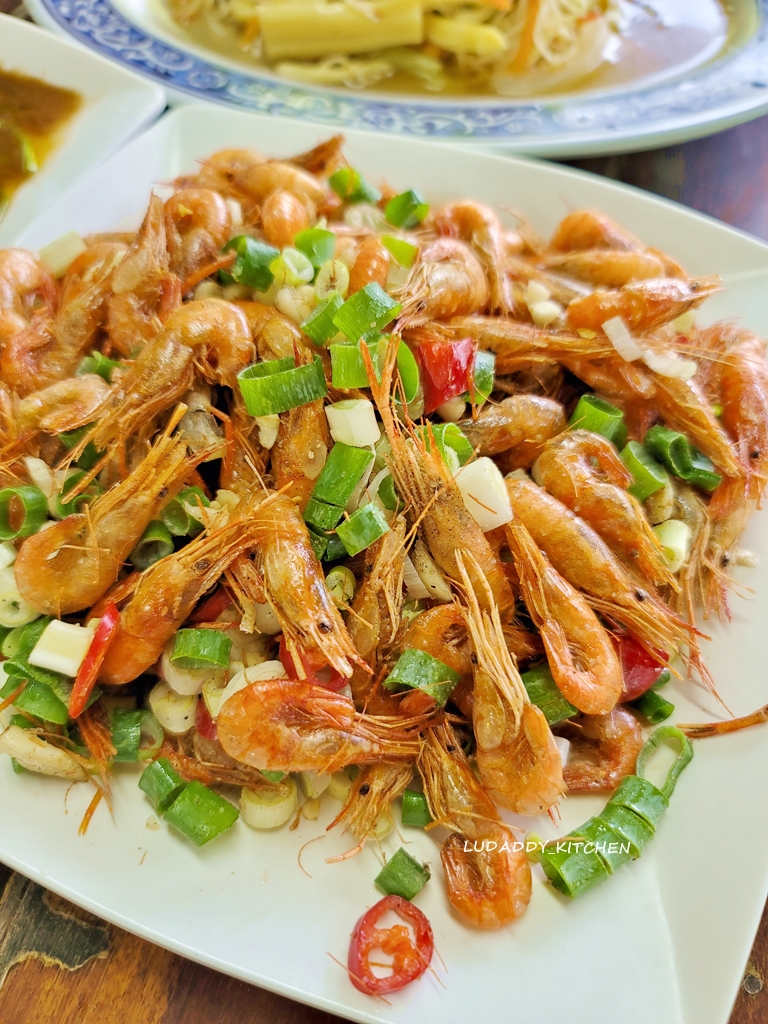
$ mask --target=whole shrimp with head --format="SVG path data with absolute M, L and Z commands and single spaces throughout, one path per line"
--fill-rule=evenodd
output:
M 476 659 L 472 706 L 474 731 L 477 744 L 477 765 L 483 785 L 496 803 L 519 814 L 538 815 L 555 804 L 564 790 L 561 759 L 548 724 L 541 710 L 531 702 L 505 640 L 498 611 L 491 598 L 487 603 L 492 610 L 482 611 L 465 564 L 472 562 L 471 554 L 458 554 L 458 564 L 467 602 L 466 620 Z M 476 576 L 480 567 L 475 565 Z
M 34 312 L 40 308 L 50 315 L 56 312 L 57 298 L 56 284 L 49 270 L 35 254 L 24 249 L 12 248 L 0 251 L 0 352 L 6 343 L 28 326 Z
M 428 729 L 418 765 L 424 784 L 424 791 L 431 815 L 436 823 L 451 830 L 452 834 L 441 847 L 441 860 L 445 875 L 447 896 L 454 909 L 472 925 L 486 929 L 499 929 L 520 918 L 525 912 L 530 901 L 532 886 L 530 863 L 522 850 L 515 850 L 511 832 L 502 823 L 495 805 L 478 781 L 450 724 L 445 721 Z
M 491 308 L 504 316 L 512 314 L 516 308 L 510 282 L 503 268 L 507 250 L 507 243 L 502 225 L 493 210 L 482 204 L 471 201 L 448 203 L 437 212 L 434 222 L 440 234 L 461 239 L 468 244 L 484 268 L 489 287 Z

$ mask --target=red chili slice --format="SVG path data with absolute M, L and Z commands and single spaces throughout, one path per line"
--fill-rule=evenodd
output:
M 232 598 L 230 594 L 224 586 L 219 586 L 212 594 L 203 600 L 201 604 L 197 607 L 189 617 L 189 621 L 193 623 L 200 622 L 205 622 L 210 623 L 215 622 L 222 613 L 233 604 Z
M 453 341 L 421 341 L 416 351 L 421 373 L 421 378 L 424 394 L 424 412 L 428 414 L 450 399 L 469 391 L 477 346 L 473 339 L 467 338 Z
M 309 649 L 300 649 L 299 655 L 306 674 L 306 679 L 311 683 L 337 692 L 343 688 L 347 680 L 329 665 L 321 652 Z M 299 679 L 294 660 L 289 652 L 285 638 L 281 636 L 279 650 L 279 659 L 282 663 L 289 678 L 295 680 Z
M 374 995 L 383 995 L 400 990 L 423 975 L 429 966 L 434 950 L 434 939 L 430 924 L 424 913 L 407 900 L 397 895 L 388 895 L 370 908 L 357 922 L 352 933 L 348 957 L 348 968 L 352 984 L 362 993 Z M 371 955 L 377 948 L 392 957 L 392 973 L 382 978 L 372 972 Z M 393 911 L 407 924 L 397 924 L 387 928 L 377 928 L 377 922 L 389 911 Z M 413 929 L 413 936 L 407 925 Z
M 69 714 L 72 719 L 76 718 L 84 711 L 96 682 L 99 671 L 109 648 L 116 635 L 120 619 L 120 613 L 115 603 L 110 601 L 105 607 L 84 660 L 79 670 L 70 697 Z
M 201 697 L 198 702 L 196 711 L 195 728 L 200 735 L 210 740 L 215 741 L 218 739 L 216 722 L 212 718 L 204 701 Z
M 634 700 L 654 685 L 666 667 L 667 656 L 660 650 L 656 658 L 647 652 L 635 639 L 628 635 L 618 637 L 614 635 L 614 640 L 617 645 L 624 679 L 623 691 L 619 698 L 621 702 Z

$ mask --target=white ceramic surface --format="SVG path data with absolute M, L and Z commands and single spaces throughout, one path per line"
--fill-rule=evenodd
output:
M 83 104 L 63 130 L 62 140 L 38 172 L 16 191 L 4 216 L 0 218 L 0 245 L 8 245 L 27 224 L 60 197 L 66 189 L 89 169 L 107 158 L 159 115 L 165 105 L 164 91 L 156 84 L 148 81 L 89 51 L 83 46 L 60 38 L 48 31 L 16 18 L 0 14 L 0 67 L 6 71 L 16 72 L 40 79 L 52 85 L 74 90 L 83 97 Z
M 35 20 L 164 85 L 171 103 L 204 101 L 281 117 L 292 117 L 329 126 L 469 143 L 498 152 L 567 157 L 646 149 L 702 136 L 760 115 L 768 109 L 768 0 L 756 0 L 758 23 L 755 33 L 695 67 L 681 67 L 614 88 L 521 100 L 489 97 L 479 99 L 440 97 L 305 86 L 281 79 L 269 70 L 211 52 L 185 37 L 171 19 L 162 0 L 26 0 Z
M 432 865 L 433 877 L 416 901 L 430 919 L 446 969 L 439 983 L 430 975 L 391 998 L 391 1007 L 357 993 L 329 954 L 344 961 L 351 929 L 361 912 L 380 897 L 372 882 L 381 862 L 373 845 L 345 864 L 327 865 L 324 859 L 352 846 L 352 839 L 333 833 L 303 850 L 303 845 L 319 835 L 339 807 L 327 797 L 319 823 L 303 821 L 295 832 L 255 833 L 239 821 L 231 833 L 198 851 L 157 823 L 130 770 L 118 773 L 113 817 L 100 807 L 85 838 L 77 838 L 77 826 L 93 791 L 77 786 L 64 809 L 65 784 L 28 775 L 14 776 L 7 758 L 0 760 L 0 859 L 113 922 L 210 966 L 354 1020 L 406 1024 L 520 1020 L 537 1024 L 593 1024 L 600 1019 L 635 1024 L 726 1024 L 768 890 L 768 728 L 697 744 L 694 761 L 681 778 L 665 818 L 642 858 L 572 905 L 546 885 L 537 867 L 532 902 L 523 920 L 499 933 L 473 932 L 451 915 L 444 895 L 438 849 L 428 834 L 404 828 L 409 851 Z M 467 196 L 523 211 L 544 234 L 572 207 L 598 207 L 679 260 L 694 274 L 722 273 L 729 287 L 706 307 L 706 319 L 733 316 L 768 335 L 768 246 L 690 211 L 605 180 L 555 166 L 349 132 L 347 157 L 367 176 L 398 188 L 419 187 L 433 202 Z M 206 108 L 177 110 L 84 180 L 22 238 L 35 247 L 70 229 L 103 230 L 145 206 L 150 185 L 168 181 L 220 147 L 249 144 L 275 156 L 303 151 L 325 135 L 319 128 Z M 756 592 L 749 601 L 733 598 L 734 620 L 728 630 L 714 625 L 707 658 L 722 695 L 735 714 L 747 713 L 768 700 L 764 666 L 768 661 L 768 510 L 752 520 L 744 542 L 762 558 L 759 568 L 736 572 Z M 717 702 L 697 686 L 670 684 L 678 721 L 695 721 L 717 713 Z M 562 801 L 562 835 L 596 811 L 605 799 L 579 797 Z M 526 823 L 550 837 L 558 834 L 546 820 Z M 384 847 L 392 853 L 401 841 L 391 836 Z

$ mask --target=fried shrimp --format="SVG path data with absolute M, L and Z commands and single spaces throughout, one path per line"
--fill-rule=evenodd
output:
M 583 596 L 558 573 L 532 540 L 527 530 L 516 520 L 506 526 L 507 539 L 515 561 L 522 596 L 528 611 L 541 634 L 552 676 L 564 696 L 580 710 L 590 715 L 605 714 L 614 707 L 622 691 L 623 679 L 621 667 L 610 638 Z
M 92 421 L 96 409 L 100 408 L 110 393 L 110 386 L 101 376 L 94 374 L 85 374 L 62 380 L 30 394 L 20 401 L 17 410 L 17 422 L 21 432 L 41 430 L 51 434 L 59 434 L 82 426 Z
M 27 327 L 38 305 L 50 315 L 55 314 L 57 301 L 56 285 L 49 270 L 34 253 L 23 249 L 13 248 L 0 251 L 0 352 L 6 343 Z
M 443 845 L 441 853 L 448 899 L 458 913 L 477 928 L 496 929 L 507 925 L 524 915 L 530 901 L 532 886 L 530 865 L 523 851 L 514 850 L 510 831 L 501 823 L 496 807 L 477 780 L 450 725 L 445 722 L 428 730 L 418 765 L 424 782 L 424 790 L 431 815 L 437 823 L 451 830 L 452 834 Z
M 670 322 L 689 310 L 697 308 L 703 301 L 721 288 L 720 277 L 708 277 L 683 280 L 675 278 L 660 278 L 632 283 L 615 290 L 597 291 L 586 297 L 573 300 L 567 308 L 566 313 L 569 324 L 574 330 L 583 329 L 600 332 L 604 323 L 617 316 L 621 317 L 630 329 L 641 333 Z
M 613 791 L 624 777 L 634 773 L 637 757 L 644 742 L 643 732 L 638 721 L 629 709 L 621 705 L 604 714 L 585 715 L 577 720 L 570 720 L 557 728 L 571 741 L 568 761 L 563 770 L 564 779 L 569 792 Z
M 528 815 L 540 814 L 557 802 L 563 791 L 561 758 L 545 717 L 539 708 L 531 703 L 515 663 L 505 642 L 498 609 L 493 606 L 490 594 L 486 597 L 492 611 L 482 611 L 466 567 L 472 556 L 458 554 L 458 563 L 467 601 L 467 624 L 475 656 L 473 703 L 473 724 L 477 746 L 477 764 L 484 787 L 497 804 L 517 813 Z M 480 567 L 475 565 L 475 575 Z
M 398 322 L 403 327 L 414 327 L 428 323 L 433 320 L 482 311 L 488 303 L 489 291 L 483 267 L 470 248 L 460 241 L 449 238 L 441 238 L 423 245 L 405 284 L 397 296 L 403 308 Z
M 484 268 L 490 291 L 490 304 L 492 309 L 506 316 L 512 313 L 516 306 L 509 279 L 505 272 L 505 260 L 507 245 L 502 226 L 497 216 L 491 208 L 477 202 L 465 201 L 446 204 L 436 215 L 435 224 L 440 234 L 461 239 L 468 244 Z
M 498 404 L 486 405 L 475 418 L 460 421 L 458 425 L 468 438 L 478 456 L 493 456 L 506 453 L 505 463 L 512 468 L 528 468 L 540 454 L 545 443 L 566 429 L 566 419 L 563 407 L 559 402 L 543 396 L 519 394 L 504 399 Z
M 69 515 L 49 528 L 26 539 L 22 545 L 15 566 L 16 583 L 22 596 L 42 612 L 58 616 L 75 612 L 94 604 L 116 580 L 123 563 L 149 523 L 182 486 L 196 460 L 186 457 L 186 447 L 180 439 L 163 436 L 128 478 L 91 503 L 84 511 Z
M 668 585 L 676 588 L 677 583 L 664 562 L 661 547 L 640 504 L 625 489 L 632 481 L 631 475 L 617 455 L 615 447 L 600 435 L 582 430 L 572 430 L 546 443 L 537 463 L 537 478 L 545 489 L 593 527 L 613 551 L 644 579 L 656 586 Z
M 549 247 L 554 251 L 566 253 L 588 250 L 604 250 L 632 252 L 642 248 L 642 244 L 632 235 L 602 212 L 588 209 L 574 211 L 563 218 L 552 237 Z
M 765 361 L 766 342 L 748 331 L 731 325 L 725 325 L 721 331 L 726 348 L 720 373 L 722 424 L 735 441 L 741 463 L 746 469 L 747 478 L 746 499 L 760 507 L 768 479 L 768 368 Z
M 353 852 L 360 850 L 367 839 L 375 833 L 379 824 L 384 816 L 391 815 L 391 808 L 395 800 L 403 794 L 413 776 L 413 764 L 407 762 L 390 764 L 385 762 L 365 766 L 356 778 L 348 799 L 341 811 L 327 828 L 331 829 L 338 824 L 344 825 L 344 831 L 350 830 L 360 843 Z
M 215 259 L 223 245 L 230 237 L 232 220 L 229 208 L 225 200 L 216 192 L 210 189 L 195 189 L 189 188 L 178 191 L 165 202 L 163 211 L 170 272 L 176 275 L 182 282 Z
M 424 720 L 360 714 L 349 697 L 306 681 L 296 681 L 283 678 L 255 682 L 234 694 L 223 704 L 217 721 L 218 735 L 223 748 L 232 758 L 262 770 L 294 772 L 299 771 L 333 772 L 350 764 L 364 764 L 383 761 L 415 761 L 421 745 L 418 732 Z

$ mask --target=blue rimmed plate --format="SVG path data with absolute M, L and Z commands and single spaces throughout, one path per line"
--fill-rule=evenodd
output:
M 278 117 L 292 117 L 336 128 L 382 131 L 396 135 L 478 143 L 498 151 L 562 157 L 648 148 L 701 136 L 768 112 L 768 0 L 757 0 L 758 16 L 754 33 L 704 65 L 674 77 L 659 77 L 607 90 L 525 101 L 488 98 L 461 101 L 391 94 L 359 93 L 326 88 L 294 85 L 257 66 L 252 69 L 203 50 L 174 33 L 157 0 L 29 0 L 27 5 L 37 21 L 76 39 L 89 48 L 163 84 L 172 102 L 206 101 Z

